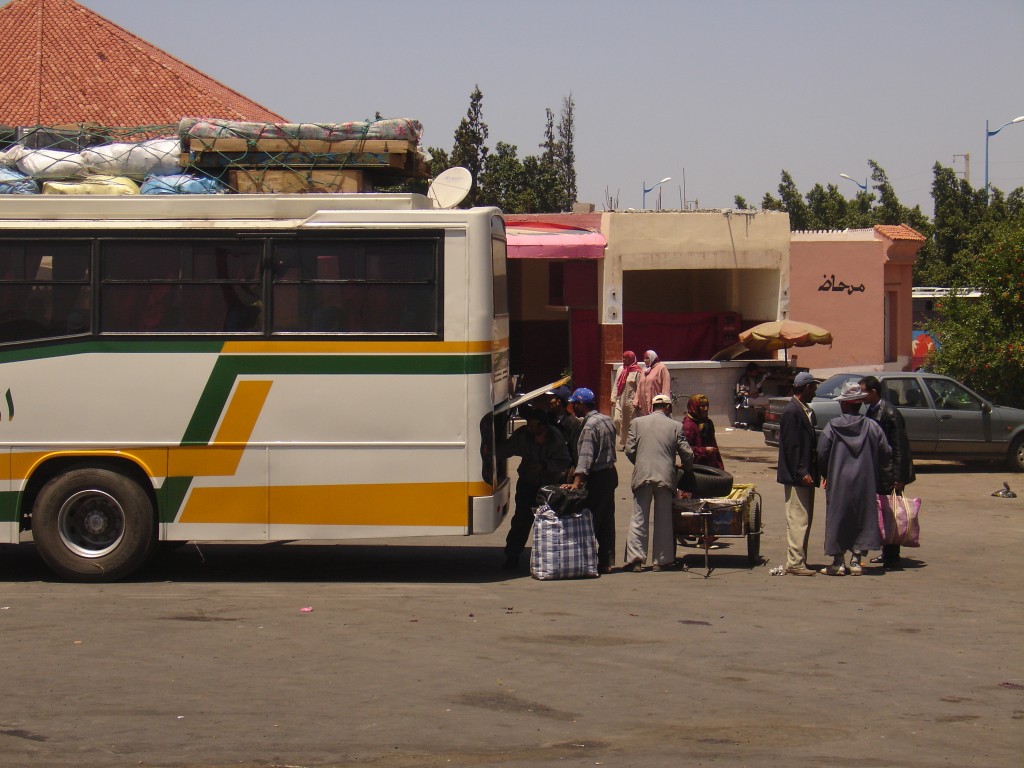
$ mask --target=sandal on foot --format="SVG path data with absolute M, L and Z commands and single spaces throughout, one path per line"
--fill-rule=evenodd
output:
M 836 565 L 830 565 L 821 569 L 820 573 L 824 575 L 835 576 L 844 576 L 846 572 L 845 565 L 834 566 Z
M 863 570 L 862 565 L 858 562 L 851 562 L 849 568 L 850 575 L 854 576 L 858 576 L 862 574 Z

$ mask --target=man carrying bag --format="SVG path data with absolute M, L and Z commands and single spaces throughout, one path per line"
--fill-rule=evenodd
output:
M 897 503 L 903 503 L 898 499 L 905 487 L 916 479 L 904 418 L 897 408 L 881 397 L 881 384 L 875 376 L 867 376 L 859 382 L 867 394 L 865 401 L 868 407 L 865 415 L 880 424 L 892 451 L 891 459 L 880 463 L 878 476 L 877 491 L 883 512 L 892 505 L 891 498 L 897 497 Z M 870 563 L 881 564 L 888 570 L 902 570 L 900 559 L 900 544 L 883 543 L 892 540 L 895 530 L 882 529 L 883 547 L 881 555 L 871 559 Z M 890 509 L 886 518 L 892 517 L 895 526 L 895 510 Z

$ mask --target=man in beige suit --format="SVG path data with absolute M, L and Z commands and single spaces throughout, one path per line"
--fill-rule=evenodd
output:
M 675 552 L 672 519 L 672 501 L 675 489 L 676 457 L 680 459 L 685 469 L 692 469 L 693 453 L 683 434 L 682 425 L 671 418 L 671 398 L 665 394 L 658 394 L 652 397 L 652 414 L 634 419 L 630 424 L 625 453 L 634 466 L 631 483 L 634 499 L 632 516 L 627 541 L 625 571 L 640 571 L 647 558 L 649 524 L 652 504 L 654 509 L 652 558 L 654 571 L 673 563 Z

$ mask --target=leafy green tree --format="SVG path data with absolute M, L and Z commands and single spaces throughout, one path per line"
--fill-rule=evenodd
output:
M 486 144 L 489 132 L 488 127 L 482 117 L 482 106 L 483 94 L 477 84 L 470 96 L 470 104 L 466 115 L 461 121 L 455 132 L 453 149 L 450 158 L 451 166 L 463 166 L 472 174 L 473 184 L 469 193 L 461 205 L 463 207 L 471 207 L 481 204 L 483 193 L 480 187 L 480 180 L 489 151 Z
M 940 342 L 939 348 L 930 359 L 930 367 L 960 380 L 1001 404 L 1024 407 L 1024 315 L 1024 222 L 1013 217 L 997 223 L 990 231 L 991 238 L 968 264 L 962 265 L 965 282 L 956 287 L 977 287 L 982 293 L 980 298 L 970 299 L 954 295 L 941 303 L 941 316 L 929 323 L 929 329 L 935 332 Z
M 958 177 L 952 169 L 935 163 L 932 195 L 935 202 L 933 229 L 923 233 L 931 235 L 930 248 L 920 254 L 915 273 L 915 284 L 946 286 L 956 284 L 969 284 L 969 276 L 977 257 L 993 240 L 996 231 L 1004 222 L 1024 224 L 1024 188 L 1017 188 L 1006 197 L 999 189 L 993 189 L 987 200 L 983 190 L 975 189 Z
M 448 167 L 463 166 L 469 170 L 474 180 L 471 192 L 462 203 L 463 207 L 482 205 L 494 205 L 509 213 L 549 213 L 569 211 L 577 195 L 574 141 L 574 102 L 571 94 L 564 99 L 556 129 L 554 112 L 549 108 L 545 110 L 545 126 L 540 156 L 528 156 L 519 161 L 516 145 L 498 142 L 493 155 L 486 146 L 489 130 L 482 118 L 482 93 L 477 85 L 470 96 L 470 105 L 455 134 L 454 146 L 450 154 L 433 147 L 428 149 L 432 156 L 431 175 L 435 176 Z
M 799 191 L 792 177 L 787 170 L 782 170 L 782 179 L 778 189 L 783 209 L 789 213 L 791 230 L 800 231 L 811 229 L 811 222 L 810 211 Z
M 489 154 L 485 161 L 483 173 L 480 178 L 481 194 L 480 204 L 500 206 L 506 213 L 517 213 L 526 212 L 523 210 L 526 179 L 523 164 L 517 156 L 517 146 L 498 141 L 494 152 Z
M 526 189 L 524 193 L 523 204 L 525 208 L 522 212 L 556 213 L 565 211 L 565 195 L 561 183 L 561 178 L 558 165 L 546 162 L 543 157 L 533 156 L 527 156 L 523 161 L 525 183 Z
M 575 102 L 571 92 L 564 97 L 558 127 L 558 138 L 557 151 L 559 184 L 562 197 L 561 211 L 570 211 L 577 198 L 578 192 L 575 165 Z
M 807 194 L 806 198 L 809 215 L 810 229 L 823 230 L 841 229 L 847 226 L 850 219 L 850 203 L 840 192 L 837 186 L 832 184 L 828 185 L 827 189 L 820 184 L 816 184 Z
M 783 212 L 786 210 L 782 200 L 773 196 L 769 193 L 766 192 L 762 197 L 761 208 L 762 210 Z

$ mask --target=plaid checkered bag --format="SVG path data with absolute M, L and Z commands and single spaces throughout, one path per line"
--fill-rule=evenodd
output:
M 531 554 L 531 575 L 538 580 L 570 579 L 598 576 L 597 549 L 591 512 L 585 508 L 563 516 L 557 515 L 547 504 L 536 507 L 533 529 L 533 544 Z
M 890 495 L 879 494 L 877 498 L 878 520 L 883 544 L 913 547 L 920 547 L 920 533 L 919 518 L 921 501 L 917 498 L 908 498 L 900 494 L 894 493 Z

